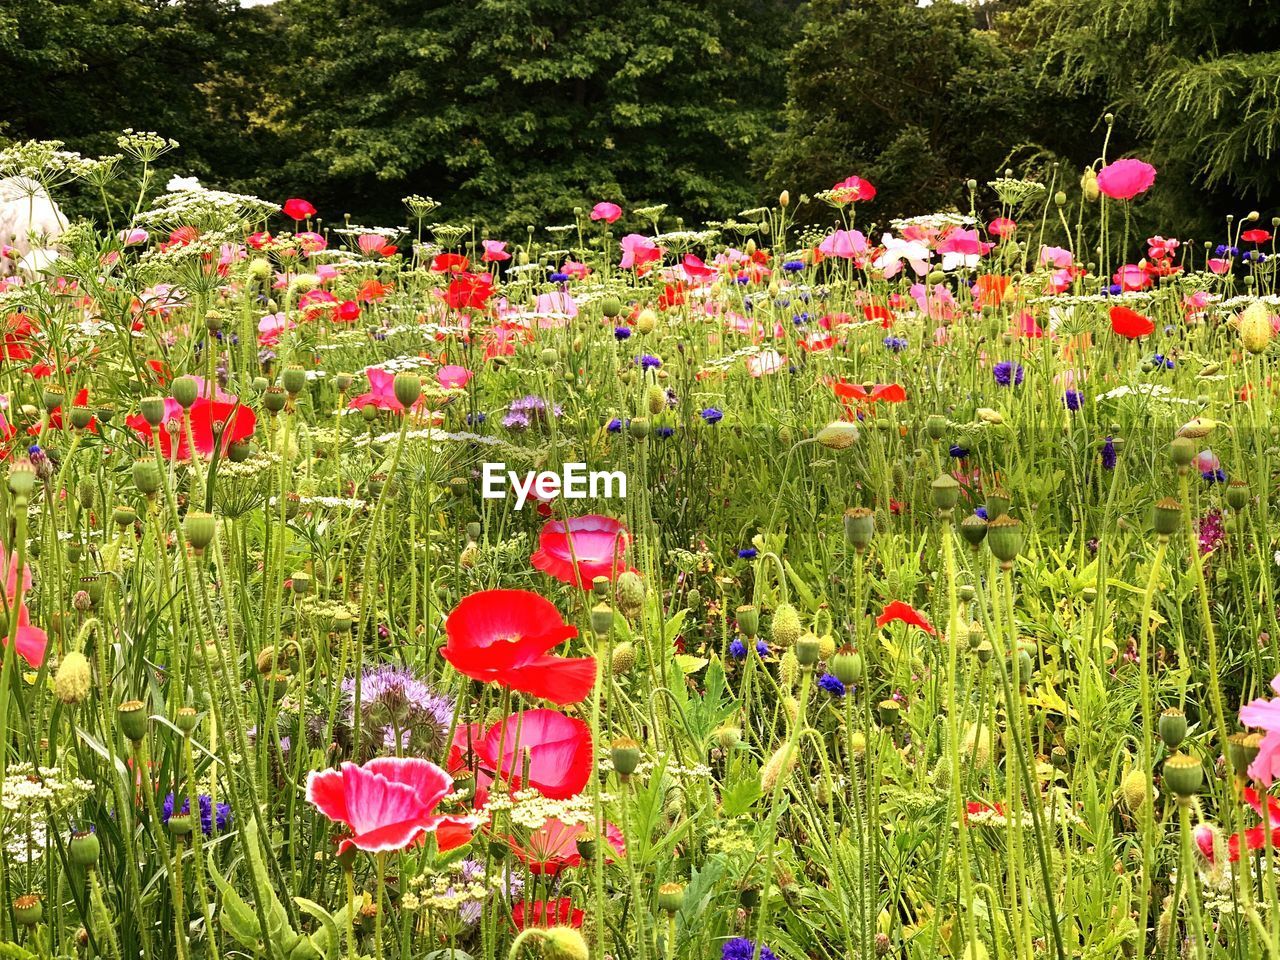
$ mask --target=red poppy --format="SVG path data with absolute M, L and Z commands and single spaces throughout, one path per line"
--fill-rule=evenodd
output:
M 347 300 L 340 303 L 334 311 L 334 319 L 343 322 L 353 322 L 358 319 L 361 313 L 361 309 L 358 303 L 353 300 Z
M 907 397 L 905 390 L 901 385 L 895 383 L 862 385 L 851 383 L 840 378 L 827 377 L 825 381 L 846 408 L 851 410 L 850 401 L 860 404 L 877 402 L 896 403 L 906 402 Z
M 832 189 L 833 199 L 838 203 L 845 203 L 859 201 L 871 201 L 876 195 L 876 189 L 869 181 L 854 175 L 834 185 Z
M 873 304 L 863 306 L 863 314 L 867 321 L 881 321 L 887 328 L 888 322 L 894 317 L 892 312 L 886 305 Z
M 881 615 L 876 620 L 876 627 L 882 627 L 891 622 L 899 622 L 912 626 L 918 627 L 931 635 L 935 634 L 936 630 L 921 613 L 905 602 L 899 601 L 893 601 L 884 608 Z
M 1280 823 L 1280 802 L 1268 795 L 1260 796 L 1253 787 L 1246 787 L 1242 796 L 1259 816 L 1263 818 L 1264 823 L 1229 837 L 1227 842 L 1229 861 L 1234 863 L 1239 861 L 1241 854 L 1241 839 L 1243 835 L 1245 849 L 1253 853 L 1267 847 L 1266 825 Z M 1193 833 L 1198 847 L 1209 862 L 1213 864 L 1215 857 L 1214 843 L 1215 831 L 1203 823 Z M 1280 826 L 1271 826 L 1271 847 L 1280 849 Z M 1266 796 L 1266 807 L 1263 806 L 1262 796 Z
M 460 274 L 468 271 L 470 265 L 467 256 L 455 253 L 443 253 L 437 255 L 432 259 L 430 269 L 435 272 Z
M 1241 233 L 1241 239 L 1248 243 L 1257 244 L 1261 244 L 1265 243 L 1271 239 L 1271 233 L 1264 229 L 1251 229 Z
M 232 444 L 246 440 L 253 435 L 256 425 L 256 416 L 252 409 L 242 405 L 235 399 L 214 399 L 199 397 L 189 411 L 190 429 L 196 452 L 206 457 L 212 456 L 216 444 L 224 455 Z M 161 453 L 166 459 L 188 460 L 191 456 L 181 405 L 169 397 L 165 402 L 165 420 L 157 435 Z M 138 414 L 127 418 L 126 423 L 151 446 L 154 430 L 146 419 Z
M 306 799 L 329 819 L 346 827 L 352 835 L 340 844 L 340 850 L 351 847 L 370 852 L 402 851 L 442 825 L 465 826 L 466 819 L 437 816 L 434 809 L 453 788 L 452 778 L 435 764 L 420 758 L 379 757 L 360 766 L 345 762 L 339 770 L 312 771 L 307 778 Z
M 561 897 L 548 901 L 536 900 L 531 903 L 527 925 L 538 928 L 557 926 L 568 926 L 576 929 L 581 927 L 584 921 L 585 915 L 583 910 L 574 908 L 570 897 Z M 517 930 L 524 930 L 526 926 L 526 903 L 521 899 L 512 908 L 512 920 Z
M 29 345 L 30 339 L 37 333 L 36 329 L 28 316 L 23 313 L 13 312 L 7 316 L 2 348 L 2 354 L 5 359 L 16 360 L 28 360 L 34 357 Z
M 992 220 L 987 226 L 988 232 L 996 236 L 1003 237 L 1010 235 L 1016 231 L 1017 225 L 1015 221 L 1006 217 L 1000 217 Z
M 487 273 L 481 274 L 460 273 L 449 285 L 444 299 L 451 309 L 460 310 L 465 308 L 483 309 L 494 291 L 492 274 Z
M 488 730 L 483 740 L 473 744 L 474 752 L 482 766 L 500 778 L 510 780 L 513 791 L 523 786 L 527 764 L 527 784 L 551 799 L 565 799 L 575 796 L 586 786 L 593 770 L 593 750 L 589 724 L 549 709 L 534 709 L 511 715 Z
M 531 557 L 531 565 L 565 583 L 589 589 L 595 577 L 603 576 L 612 580 L 619 574 L 630 570 L 625 558 L 630 542 L 630 534 L 626 527 L 615 519 L 598 515 L 588 515 L 563 521 L 549 521 L 541 530 L 538 549 Z
M 441 656 L 462 674 L 483 682 L 491 682 L 563 705 L 580 702 L 588 695 L 596 680 L 596 662 L 594 657 L 566 658 L 547 654 L 550 649 L 578 635 L 577 628 L 564 622 L 555 606 L 539 595 L 524 590 L 491 590 L 474 593 L 464 598 L 445 620 L 447 640 Z
M 992 805 L 974 801 L 970 801 L 966 803 L 966 808 L 965 823 L 969 822 L 969 818 L 982 814 L 993 814 L 1004 818 L 1005 812 L 1002 804 L 998 802 Z
M 1112 330 L 1119 335 L 1131 339 L 1148 335 L 1154 332 L 1155 324 L 1151 319 L 1127 307 L 1118 305 L 1112 307 L 1109 312 Z
M 48 419 L 48 429 L 62 429 L 64 425 L 63 412 L 63 405 L 60 404 L 50 411 Z M 76 395 L 72 402 L 72 406 L 86 406 L 88 402 L 88 388 L 82 388 Z M 28 433 L 32 435 L 40 435 L 45 428 L 38 424 L 28 428 Z M 96 417 L 91 417 L 86 427 L 90 432 L 97 433 L 97 424 Z
M 282 212 L 288 217 L 296 221 L 304 220 L 316 214 L 316 208 L 309 202 L 303 199 L 297 198 L 291 198 L 282 206 Z
M 393 287 L 389 284 L 384 284 L 376 279 L 369 279 L 362 284 L 356 294 L 356 301 L 363 303 L 369 303 L 383 298 Z
M 508 842 L 516 856 L 527 865 L 530 872 L 535 875 L 556 875 L 564 869 L 579 866 L 583 859 L 577 847 L 578 840 L 590 832 L 588 824 L 566 824 L 555 818 L 549 818 L 542 826 L 533 831 L 523 845 L 508 836 Z M 609 846 L 620 855 L 625 855 L 625 840 L 615 824 L 606 823 L 607 844 L 604 853 L 607 861 L 612 862 Z
M 974 300 L 978 307 L 996 307 L 1004 300 L 1008 293 L 1011 281 L 1011 277 L 998 275 L 981 275 L 976 278 L 975 286 L 973 290 Z

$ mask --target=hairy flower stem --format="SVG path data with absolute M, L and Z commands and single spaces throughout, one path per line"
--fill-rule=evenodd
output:
M 1139 897 L 1139 936 L 1145 940 L 1148 927 L 1152 879 L 1156 849 L 1153 775 L 1154 771 L 1154 741 L 1155 737 L 1151 691 L 1150 641 L 1153 598 L 1164 563 L 1168 545 L 1168 536 L 1160 536 L 1143 597 L 1142 613 L 1139 623 L 1139 650 L 1138 657 L 1140 700 L 1142 719 L 1142 769 L 1144 796 L 1142 815 L 1142 866 Z

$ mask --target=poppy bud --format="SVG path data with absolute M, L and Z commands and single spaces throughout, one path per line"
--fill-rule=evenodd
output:
M 652 332 L 656 328 L 657 322 L 657 314 L 652 309 L 646 308 L 639 313 L 636 319 L 636 331 L 642 334 L 647 334 Z
M 774 613 L 771 629 L 771 639 L 779 647 L 786 648 L 792 645 L 801 637 L 802 629 L 799 614 L 793 606 L 788 603 L 780 603 Z
M 612 673 L 616 676 L 626 675 L 634 668 L 636 657 L 634 645 L 629 641 L 623 641 L 614 647 L 610 664 Z
M 227 450 L 227 455 L 230 462 L 237 463 L 241 463 L 248 459 L 252 449 L 249 441 L 235 441 L 230 444 Z
M 646 389 L 645 398 L 645 405 L 648 411 L 651 415 L 655 415 L 659 414 L 665 410 L 667 406 L 667 396 L 665 390 L 656 384 L 652 384 Z
M 618 297 L 610 295 L 603 298 L 601 302 L 601 307 L 604 318 L 615 318 L 622 312 L 622 305 Z
M 592 631 L 599 637 L 607 636 L 613 628 L 614 618 L 614 611 L 606 602 L 601 602 L 592 607 L 590 615 Z
M 299 365 L 294 364 L 286 367 L 283 371 L 281 377 L 281 383 L 283 387 L 290 396 L 295 396 L 303 390 L 306 384 L 306 371 Z
M 935 441 L 942 439 L 946 432 L 947 426 L 947 419 L 943 416 L 939 414 L 933 414 L 926 419 L 925 426 L 928 436 Z
M 334 383 L 340 393 L 345 394 L 350 388 L 355 379 L 350 372 L 339 372 L 334 377 Z
M 1081 187 L 1084 198 L 1090 202 L 1097 202 L 1101 196 L 1101 191 L 1097 181 L 1097 172 L 1091 168 L 1085 170 L 1080 182 Z
M 1184 436 L 1178 436 L 1169 444 L 1169 452 L 1170 458 L 1174 465 L 1178 467 L 1180 472 L 1185 472 L 1185 468 L 1189 466 L 1196 456 L 1196 445 L 1191 438 Z
M 558 926 L 546 930 L 541 936 L 541 955 L 544 960 L 590 960 L 590 952 L 586 942 L 581 933 L 572 927 Z
M 1261 301 L 1254 301 L 1238 317 L 1238 330 L 1242 344 L 1249 353 L 1258 354 L 1265 352 L 1270 342 L 1273 333 L 1271 321 L 1266 305 Z
M 801 637 L 797 642 L 795 648 L 795 654 L 800 667 L 811 670 L 818 662 L 821 656 L 821 642 L 816 635 L 809 633 Z
M 190 376 L 181 376 L 174 380 L 171 389 L 171 395 L 185 410 L 189 410 L 194 404 L 198 398 L 199 387 L 195 379 Z
M 144 702 L 137 700 L 130 700 L 120 704 L 117 709 L 117 715 L 121 731 L 125 737 L 134 743 L 140 743 L 146 736 L 148 720 Z
M 1150 774 L 1136 768 L 1126 774 L 1121 783 L 1119 792 L 1120 796 L 1128 810 L 1135 815 L 1140 812 L 1146 807 L 1146 792 L 1150 779 Z M 1155 794 L 1153 790 L 1153 799 Z
M 1025 540 L 1025 533 L 1020 522 L 1007 514 L 987 523 L 987 542 L 992 554 L 1001 562 L 1003 569 L 1009 569 L 1022 548 Z
M 1181 517 L 1182 505 L 1175 498 L 1167 497 L 1158 501 L 1154 506 L 1153 519 L 1153 526 L 1158 538 L 1166 542 L 1177 531 Z
M 874 513 L 869 509 L 861 507 L 847 509 L 844 515 L 844 530 L 846 538 L 859 554 L 864 553 L 875 533 Z
M 1064 191 L 1057 191 L 1054 196 L 1055 205 L 1060 207 L 1066 205 L 1068 197 Z
M 963 602 L 970 602 L 975 598 L 976 594 L 975 587 L 971 584 L 961 584 L 958 588 L 958 597 Z
M 14 921 L 20 926 L 33 927 L 43 919 L 43 906 L 41 898 L 34 894 L 26 894 L 15 899 L 12 904 Z
M 714 734 L 718 745 L 722 751 L 729 751 L 740 745 L 742 738 L 742 728 L 730 723 L 726 723 L 716 728 Z
M 753 605 L 743 605 L 738 607 L 735 612 L 739 630 L 749 640 L 757 637 L 759 625 L 759 610 Z
M 1164 782 L 1180 802 L 1184 802 L 1199 791 L 1203 783 L 1203 766 L 1199 760 L 1182 753 L 1175 753 L 1164 761 L 1162 770 Z
M 635 417 L 628 423 L 628 430 L 632 438 L 639 440 L 647 438 L 650 432 L 650 425 L 648 420 L 643 417 Z
M 55 695 L 60 702 L 69 706 L 75 706 L 87 700 L 92 684 L 92 672 L 89 662 L 83 653 L 78 651 L 70 651 L 62 658 L 53 682 L 53 688 Z
M 859 434 L 856 424 L 843 420 L 831 422 L 817 433 L 815 439 L 823 446 L 829 449 L 841 450 L 849 448 L 857 441 Z
M 645 595 L 645 587 L 644 582 L 640 575 L 634 571 L 625 571 L 618 576 L 616 586 L 616 598 L 619 609 L 628 617 L 635 617 L 643 607 Z
M 1227 504 L 1234 510 L 1242 510 L 1247 504 L 1249 500 L 1249 488 L 1247 482 L 1239 479 L 1233 479 L 1228 485 L 1226 495 Z
M 1159 737 L 1166 747 L 1171 750 L 1176 750 L 1185 739 L 1187 731 L 1187 720 L 1182 710 L 1172 707 L 1163 711 L 1158 719 L 1157 728 Z
M 941 474 L 931 484 L 931 497 L 933 505 L 945 516 L 950 516 L 959 499 L 960 491 L 960 484 L 951 474 Z
M 393 389 L 396 400 L 406 409 L 411 408 L 421 395 L 422 384 L 420 375 L 407 371 L 396 374 L 393 383 Z

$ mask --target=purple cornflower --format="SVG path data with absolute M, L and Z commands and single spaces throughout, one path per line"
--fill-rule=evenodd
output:
M 1225 483 L 1227 479 L 1226 473 L 1223 469 L 1219 468 L 1218 469 L 1202 471 L 1201 475 L 1203 480 L 1210 484 L 1217 483 Z
M 1065 392 L 1063 400 L 1064 404 L 1069 411 L 1078 411 L 1083 404 L 1083 396 L 1081 392 L 1069 389 Z
M 606 426 L 606 431 L 613 433 L 621 432 L 623 425 L 623 421 L 619 418 L 612 418 Z
M 665 439 L 671 437 L 675 431 L 673 427 L 667 426 L 660 426 L 655 428 L 654 432 L 656 437 Z
M 707 424 L 714 424 L 719 422 L 724 416 L 723 412 L 717 408 L 713 407 L 709 407 L 700 412 L 701 417 Z
M 756 953 L 756 945 L 751 939 L 738 937 L 727 940 L 722 947 L 722 960 L 754 960 Z M 767 946 L 761 945 L 759 951 L 759 960 L 776 960 L 776 956 Z
M 615 338 L 619 341 L 623 341 L 629 339 L 632 332 L 630 327 L 626 326 L 617 326 L 614 330 Z
M 763 639 L 758 639 L 755 646 L 758 655 L 762 657 L 766 656 L 770 652 L 767 644 Z
M 745 658 L 747 654 L 747 650 L 746 646 L 741 639 L 735 639 L 729 644 L 728 652 L 734 659 L 741 660 Z
M 993 366 L 993 374 L 997 384 L 1002 386 L 1021 385 L 1024 378 L 1024 370 L 1020 364 L 1015 364 L 1010 361 L 1002 361 Z
M 952 458 L 959 459 L 963 459 L 969 456 L 969 450 L 958 444 L 953 444 L 949 449 L 949 454 Z
M 748 560 L 753 559 L 758 555 L 758 551 L 755 548 L 750 547 L 744 548 L 737 551 L 737 555 L 739 558 Z
M 908 347 L 908 340 L 902 337 L 888 336 L 883 339 L 884 346 L 892 352 L 900 352 Z
M 989 518 L 988 512 L 985 505 L 980 505 L 974 511 L 975 515 L 984 520 L 988 520 Z
M 566 282 L 570 279 L 569 275 L 561 272 L 551 273 L 549 278 L 550 282 L 557 283 L 562 283 Z
M 645 354 L 637 358 L 636 361 L 641 367 L 645 371 L 659 368 L 663 365 L 661 359 L 655 356 Z
M 537 395 L 527 395 L 512 402 L 502 420 L 502 425 L 510 429 L 521 430 L 527 429 L 535 423 L 541 425 L 546 423 L 550 416 L 559 417 L 562 411 L 559 405 L 553 405 L 549 408 L 547 402 Z

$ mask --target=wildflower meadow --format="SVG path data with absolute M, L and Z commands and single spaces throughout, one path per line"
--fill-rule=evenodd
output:
M 1107 116 L 1088 167 L 955 182 L 943 208 L 894 219 L 866 212 L 881 187 L 844 169 L 829 187 L 695 224 L 603 194 L 563 219 L 503 232 L 451 213 L 449 199 L 410 194 L 389 223 L 321 214 L 305 193 L 265 199 L 158 171 L 182 160 L 180 139 L 129 129 L 101 156 L 34 139 L 1 148 L 0 302 L 0 542 L 0 957 L 132 960 L 735 960 L 1280 958 L 1280 587 L 1279 220 L 1242 208 L 1194 240 L 1138 229 L 1144 197 L 1168 173 L 1139 154 L 1111 151 Z M 87 213 L 64 214 L 59 199 L 74 189 Z

